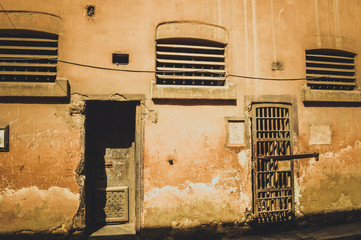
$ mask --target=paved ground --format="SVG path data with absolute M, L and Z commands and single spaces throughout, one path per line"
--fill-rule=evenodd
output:
M 294 230 L 285 232 L 260 235 L 248 236 L 240 237 L 224 238 L 221 240 L 331 240 L 329 239 L 338 240 L 361 240 L 361 221 L 357 222 L 349 223 L 346 224 L 334 225 L 314 228 L 311 227 L 299 230 Z

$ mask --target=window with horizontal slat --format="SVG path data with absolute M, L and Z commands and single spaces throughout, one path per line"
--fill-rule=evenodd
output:
M 58 40 L 58 36 L 54 35 L 30 31 L 0 31 L 0 81 L 5 82 L 54 82 L 56 78 L 57 70 Z
M 355 58 L 356 54 L 350 52 L 328 49 L 316 49 L 312 50 L 306 50 L 306 71 L 307 85 L 313 89 L 344 90 L 353 90 L 356 86 L 355 62 Z
M 157 41 L 156 50 L 156 55 L 157 59 L 156 66 L 156 72 L 157 84 L 172 85 L 184 85 L 207 86 L 225 86 L 225 45 L 214 42 L 202 41 L 195 39 L 163 39 Z

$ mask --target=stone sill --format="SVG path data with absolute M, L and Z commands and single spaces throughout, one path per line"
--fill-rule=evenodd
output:
M 96 240 L 104 239 L 104 240 L 115 237 L 118 239 L 120 239 L 125 236 L 131 236 L 136 234 L 136 232 L 134 224 L 130 223 L 126 223 L 124 224 L 106 225 L 103 227 L 99 229 L 90 235 L 88 239 L 93 240 L 98 239 Z
M 327 102 L 348 103 L 361 103 L 361 91 L 355 90 L 350 91 L 332 90 L 311 90 L 311 88 L 306 86 L 304 86 L 301 90 L 301 97 L 303 102 Z
M 0 97 L 33 97 L 37 98 L 42 97 L 47 98 L 51 97 L 58 98 L 64 98 L 69 96 L 69 87 L 67 79 L 56 79 L 55 82 L 50 83 L 44 82 L 0 82 Z
M 187 86 L 165 85 L 157 85 L 153 80 L 152 85 L 152 99 L 180 99 L 187 100 L 191 99 L 206 100 L 237 100 L 237 93 L 235 84 L 230 83 L 228 82 L 226 86 L 217 86 L 213 87 L 213 86 L 209 87 L 205 86 L 204 87 L 200 86 Z

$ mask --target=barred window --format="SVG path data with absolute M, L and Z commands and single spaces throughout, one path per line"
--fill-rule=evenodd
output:
M 0 30 L 0 82 L 54 82 L 56 78 L 57 70 L 58 40 L 58 36 L 54 34 L 49 34 L 35 31 L 7 30 Z
M 306 50 L 306 71 L 307 85 L 313 89 L 343 90 L 351 90 L 355 89 L 356 85 L 355 64 L 355 60 L 356 54 L 349 52 L 337 50 L 327 49 L 316 49 L 312 50 Z
M 184 85 L 207 86 L 225 86 L 225 44 L 211 41 L 206 41 L 202 39 L 188 39 L 176 38 L 174 39 L 161 39 L 157 40 L 156 51 L 156 56 L 157 60 L 156 65 L 157 75 L 156 73 L 157 84 L 172 85 Z

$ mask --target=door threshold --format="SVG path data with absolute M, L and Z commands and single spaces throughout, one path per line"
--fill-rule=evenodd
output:
M 93 233 L 89 236 L 89 239 L 110 239 L 110 237 L 129 236 L 135 236 L 136 234 L 136 232 L 134 224 L 128 223 L 129 224 L 110 225 L 106 225 Z

